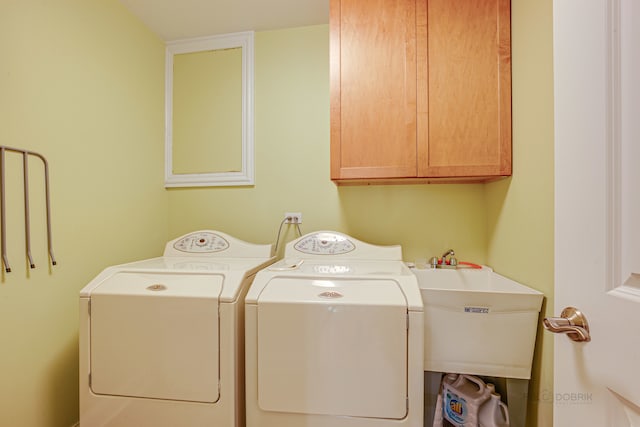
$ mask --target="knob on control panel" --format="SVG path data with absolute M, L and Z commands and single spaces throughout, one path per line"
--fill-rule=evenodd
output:
M 229 243 L 221 236 L 217 234 L 209 232 L 198 232 L 190 234 L 175 242 L 173 246 L 176 250 L 189 253 L 204 253 L 219 252 L 225 250 L 229 247 Z

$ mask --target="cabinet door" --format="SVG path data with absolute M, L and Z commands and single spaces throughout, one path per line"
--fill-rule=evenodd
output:
M 330 0 L 331 88 L 331 178 L 335 180 L 366 178 L 392 178 L 415 177 L 417 172 L 416 128 L 416 0 Z
M 418 175 L 428 177 L 480 177 L 511 175 L 511 59 L 510 36 L 510 0 L 423 0 L 418 2 L 417 20 L 418 36 L 417 48 L 418 66 Z

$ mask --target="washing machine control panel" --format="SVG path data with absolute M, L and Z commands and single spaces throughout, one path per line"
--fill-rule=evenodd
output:
M 217 234 L 209 232 L 195 232 L 187 235 L 175 242 L 173 246 L 176 250 L 189 253 L 210 253 L 223 251 L 229 247 L 228 241 L 221 236 Z
M 338 255 L 348 253 L 355 249 L 355 244 L 350 240 L 344 236 L 339 234 L 324 232 L 309 235 L 305 238 L 297 242 L 294 247 L 297 251 L 308 254 L 319 255 Z

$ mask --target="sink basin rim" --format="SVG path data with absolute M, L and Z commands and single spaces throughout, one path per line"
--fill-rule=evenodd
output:
M 454 269 L 422 269 L 412 268 L 411 271 L 416 277 L 419 287 L 421 291 L 439 291 L 462 292 L 485 293 L 524 295 L 543 295 L 541 292 L 496 273 L 490 267 L 485 266 L 481 269 L 470 269 L 466 268 Z M 479 285 L 473 281 L 481 282 Z

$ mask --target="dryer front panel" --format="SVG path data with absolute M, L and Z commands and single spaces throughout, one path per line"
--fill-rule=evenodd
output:
M 223 276 L 210 274 L 151 274 L 119 272 L 108 279 L 91 294 L 90 309 L 90 337 L 91 389 L 95 394 L 213 403 L 219 399 L 219 337 L 218 298 L 222 290 Z
M 259 296 L 257 310 L 258 322 L 258 404 L 262 410 L 296 413 L 395 419 L 405 418 L 407 411 L 407 314 L 406 301 L 398 284 L 392 280 L 320 280 L 289 278 L 273 278 Z

